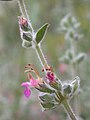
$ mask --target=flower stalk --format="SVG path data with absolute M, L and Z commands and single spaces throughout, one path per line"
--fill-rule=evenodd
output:
M 40 45 L 38 45 L 34 47 L 35 50 L 40 61 L 43 68 L 46 66 L 47 68 L 48 65 L 43 53 L 41 49 Z
M 30 27 L 32 31 L 32 35 L 34 35 L 34 30 L 30 20 L 30 18 L 27 12 L 26 6 L 25 5 L 24 0 L 18 0 L 18 5 L 22 16 L 26 18 L 28 21 Z
M 78 96 L 78 94 L 74 96 L 74 109 L 75 113 L 79 119 L 80 113 L 79 103 L 80 105 L 79 101 L 80 103 Z M 71 68 L 72 74 L 71 75 L 71 79 L 75 77 L 76 75 L 77 77 L 77 63 L 73 64 L 75 63 L 72 64 L 71 62 Z M 76 52 L 76 42 L 73 38 L 73 41 L 71 43 L 71 50 L 73 50 L 73 54 L 74 58 L 75 58 L 77 50 Z
M 24 5 L 24 1 L 22 0 L 18 0 L 18 3 L 20 11 L 23 16 L 23 17 L 27 18 L 26 7 Z
M 63 103 L 63 105 L 70 119 L 71 118 L 73 120 L 78 120 L 73 111 L 72 110 L 71 106 L 70 106 L 68 101 L 66 100 L 64 100 Z

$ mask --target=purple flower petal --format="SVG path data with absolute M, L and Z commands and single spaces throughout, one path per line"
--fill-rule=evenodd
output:
M 24 82 L 20 85 L 23 87 L 25 87 L 30 86 L 30 82 Z
M 24 91 L 24 95 L 28 98 L 29 98 L 31 94 L 31 90 L 30 89 L 26 87 Z
M 35 87 L 37 86 L 39 82 L 37 81 L 39 80 L 30 79 L 30 86 Z

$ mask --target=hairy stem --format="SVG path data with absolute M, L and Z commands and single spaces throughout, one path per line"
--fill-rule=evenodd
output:
M 20 8 L 21 15 L 27 18 L 26 10 L 23 4 L 23 0 L 18 0 L 19 10 Z
M 34 35 L 34 33 L 35 35 L 34 30 L 31 23 L 27 10 L 25 5 L 24 0 L 18 0 L 19 10 L 20 8 L 21 15 L 27 19 L 29 24 L 32 31 L 32 35 Z
M 43 68 L 46 66 L 48 66 L 47 62 L 42 51 L 40 46 L 38 45 L 34 47 L 38 57 Z
M 74 112 L 73 112 L 71 107 L 70 106 L 68 101 L 66 100 L 64 100 L 63 103 L 62 103 L 68 115 L 71 119 L 72 120 L 78 120 L 75 115 Z
M 69 104 L 68 100 L 66 100 L 62 93 L 60 91 L 57 93 L 56 91 L 55 93 L 61 104 L 62 101 L 62 104 L 68 116 L 71 120 L 78 120 L 75 115 L 70 105 Z
M 80 105 L 78 98 L 79 100 L 78 95 L 77 95 L 75 96 L 74 97 L 74 109 L 75 113 L 79 118 L 80 110 L 79 103 Z M 78 67 L 76 63 L 74 65 L 72 62 L 71 67 L 71 79 L 75 78 L 76 75 L 77 77 L 77 67 Z M 76 56 L 76 51 L 77 53 L 76 48 L 76 42 L 73 38 L 73 41 L 71 43 L 71 50 L 73 50 L 74 55 L 74 59 Z

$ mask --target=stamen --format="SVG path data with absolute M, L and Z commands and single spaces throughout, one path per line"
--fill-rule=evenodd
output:
M 27 68 L 27 66 L 24 67 Z
M 31 66 L 31 64 L 28 64 L 28 66 Z
M 42 72 L 44 72 L 44 69 L 42 67 Z
M 28 77 L 29 81 L 32 77 L 32 76 L 29 72 Z
M 44 72 L 44 70 L 49 71 L 53 72 L 51 71 L 53 71 L 51 66 L 47 65 L 49 66 L 45 65 L 44 64 L 44 68 L 42 68 L 42 72 Z
M 31 72 L 31 70 L 29 69 L 24 71 L 26 72 L 24 73 Z
M 34 70 L 32 67 L 31 70 Z
M 30 72 L 34 72 L 35 74 L 38 78 L 39 79 L 41 79 L 41 78 L 38 71 L 34 66 L 33 64 L 29 64 L 24 67 L 27 68 L 27 70 L 25 70 L 25 73 Z M 30 69 L 28 69 L 28 68 L 29 68 Z M 41 81 L 42 80 L 40 80 L 40 81 Z

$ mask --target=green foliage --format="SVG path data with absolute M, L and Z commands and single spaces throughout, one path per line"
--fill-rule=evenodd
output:
M 37 88 L 35 88 L 42 92 L 51 93 L 53 93 L 53 89 L 51 89 L 49 85 L 44 83 L 45 84 L 40 84 L 39 86 L 41 87 Z
M 79 64 L 79 63 L 83 62 L 84 58 L 85 60 L 86 54 L 85 53 L 81 53 L 79 54 L 75 57 L 74 62 L 75 63 Z
M 30 42 L 31 40 L 32 42 L 32 37 L 28 34 L 30 33 L 23 33 L 23 39 L 25 39 L 25 40 Z
M 80 79 L 77 75 L 77 78 L 76 76 L 74 80 L 71 84 L 73 88 L 73 93 L 77 92 L 80 86 Z
M 42 109 L 43 110 L 49 110 L 54 108 L 58 106 L 62 101 L 60 102 L 55 93 L 49 94 L 45 93 L 41 93 L 43 94 L 39 96 Z
M 73 50 L 67 50 L 66 53 L 67 57 L 71 60 L 74 58 L 74 54 Z
M 54 101 L 53 100 L 53 95 L 51 94 L 45 94 L 38 97 L 44 102 Z
M 85 57 L 86 59 L 86 54 L 85 53 L 81 53 L 76 55 L 75 56 L 73 50 L 67 50 L 65 54 L 66 55 L 64 55 L 59 59 L 60 61 L 65 63 L 66 64 L 79 64 L 84 61 Z
M 41 102 L 41 104 L 44 109 L 44 110 L 48 110 L 53 108 L 54 107 L 54 103 L 50 102 L 44 103 L 45 102 Z
M 61 90 L 62 87 L 60 82 L 58 81 L 60 80 L 58 80 L 54 82 L 50 82 L 49 85 L 53 88 L 57 90 Z
M 65 95 L 69 95 L 72 94 L 72 86 L 69 84 L 65 84 L 63 87 L 63 92 Z
M 36 36 L 36 41 L 38 45 L 44 38 L 47 31 L 47 29 L 49 25 L 47 22 L 46 24 L 45 24 L 37 31 Z
M 26 48 L 33 46 L 32 45 L 32 43 L 25 40 L 22 41 L 22 46 Z

